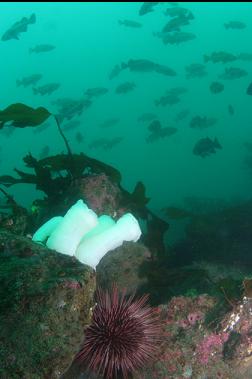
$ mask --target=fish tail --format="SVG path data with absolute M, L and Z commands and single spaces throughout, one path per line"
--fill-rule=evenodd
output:
M 34 48 L 29 48 L 29 52 L 30 54 L 34 52 Z
M 34 24 L 36 21 L 36 16 L 34 12 L 30 17 L 29 22 L 30 24 Z
M 125 23 L 121 20 L 118 20 L 119 25 L 123 25 Z
M 224 26 L 227 30 L 229 27 L 230 26 L 226 23 L 225 22 Z
M 22 81 L 20 80 L 16 80 L 16 86 L 18 87 L 22 85 Z
M 207 55 L 204 55 L 203 58 L 204 58 L 204 62 L 207 63 L 210 59 L 211 58 Z
M 37 89 L 34 87 L 32 88 L 34 95 L 38 94 L 38 89 Z

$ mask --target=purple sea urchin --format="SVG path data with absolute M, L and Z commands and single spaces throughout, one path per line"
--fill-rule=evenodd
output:
M 120 295 L 117 288 L 113 286 L 112 293 L 105 292 L 100 289 L 97 290 L 97 303 L 94 309 L 91 324 L 86 330 L 84 342 L 76 358 L 81 362 L 89 369 L 101 375 L 107 379 L 111 379 L 118 378 L 118 375 L 123 378 L 128 378 L 129 374 L 139 369 L 151 359 L 155 350 L 155 343 L 159 337 L 159 323 L 158 318 L 154 310 L 147 305 L 148 295 L 135 300 L 133 295 L 126 299 L 125 292 Z

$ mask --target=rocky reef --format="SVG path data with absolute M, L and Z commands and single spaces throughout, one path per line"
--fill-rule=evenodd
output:
M 84 344 L 88 329 L 94 320 L 97 286 L 109 292 L 114 285 L 128 296 L 149 294 L 150 312 L 155 315 L 160 328 L 155 352 L 141 370 L 130 372 L 129 379 L 250 379 L 252 370 L 252 262 L 251 258 L 252 202 L 199 213 L 194 210 L 182 212 L 173 207 L 165 210 L 176 219 L 189 218 L 183 240 L 168 248 L 163 240 L 170 224 L 149 210 L 144 183 L 138 182 L 131 194 L 121 186 L 121 173 L 113 167 L 84 154 L 73 154 L 58 124 L 59 130 L 66 144 L 68 153 L 38 159 L 29 154 L 22 159 L 30 172 L 15 169 L 17 176 L 1 175 L 0 184 L 6 188 L 21 183 L 31 184 L 44 193 L 44 197 L 34 201 L 31 210 L 22 208 L 4 188 L 0 188 L 5 200 L 0 207 L 0 379 L 108 379 L 105 374 L 101 377 L 85 368 L 77 357 Z M 62 216 L 80 198 L 99 215 L 107 214 L 116 221 L 126 212 L 130 212 L 143 224 L 143 233 L 139 243 L 127 242 L 103 257 L 95 271 L 72 257 L 57 253 L 40 244 L 33 243 L 31 239 L 35 230 L 53 216 Z M 35 110 L 17 103 L 10 108 L 15 111 L 15 127 L 33 126 L 40 125 L 40 118 L 49 117 L 43 108 Z M 146 319 L 142 318 L 141 300 L 136 308 L 129 306 L 130 312 L 137 309 L 134 327 L 139 325 L 146 326 Z M 126 320 L 121 332 L 131 337 L 127 327 L 128 312 L 124 312 Z M 103 309 L 98 307 L 103 326 Z M 10 120 L 4 113 L 2 123 Z M 108 328 L 116 324 L 114 316 Z M 117 379 L 125 379 L 125 375 L 119 375 Z M 96 360 L 102 361 L 101 353 Z
M 34 243 L 27 237 L 18 236 L 10 232 L 0 230 L 0 295 L 1 299 L 0 310 L 0 357 L 1 363 L 0 378 L 33 378 L 59 378 L 68 367 L 78 350 L 79 346 L 83 339 L 83 331 L 90 318 L 90 310 L 93 305 L 93 296 L 95 288 L 95 276 L 90 268 L 67 256 L 56 253 Z

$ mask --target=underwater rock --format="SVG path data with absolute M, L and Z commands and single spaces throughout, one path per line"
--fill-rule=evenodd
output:
M 59 378 L 69 366 L 78 350 L 83 339 L 83 331 L 90 319 L 90 309 L 93 305 L 93 295 L 95 288 L 95 278 L 91 269 L 68 256 L 64 256 L 33 243 L 29 239 L 1 230 L 0 235 L 0 284 L 0 295 L 1 299 L 0 310 L 0 344 L 1 378 L 25 378 L 52 379 Z
M 242 300 L 238 302 L 233 308 L 225 317 L 222 321 L 221 325 L 224 332 L 229 332 L 230 336 L 226 343 L 224 347 L 224 356 L 227 361 L 231 361 L 232 365 L 237 368 L 238 372 L 242 372 L 247 371 L 249 366 L 251 369 L 251 344 L 252 322 L 252 318 L 251 311 L 252 301 L 251 297 L 247 297 L 247 294 L 245 290 Z M 244 378 L 250 377 L 245 375 Z
M 251 249 L 252 237 L 251 233 L 252 225 L 252 201 L 248 202 L 234 206 L 227 207 L 219 211 L 215 210 L 212 213 L 209 209 L 207 214 L 202 214 L 192 218 L 190 223 L 186 226 L 186 236 L 183 245 L 177 250 L 178 256 L 182 259 L 194 261 L 205 260 L 212 262 L 217 260 L 219 263 L 232 264 L 235 262 L 237 268 L 239 264 L 251 269 L 252 262 L 251 253 Z
M 217 378 L 234 379 L 233 371 L 229 364 L 223 361 L 223 357 L 222 353 L 224 344 L 228 334 L 223 332 L 214 332 L 213 327 L 205 324 L 204 320 L 207 314 L 214 306 L 216 299 L 206 294 L 202 294 L 198 296 L 177 296 L 172 298 L 168 304 L 162 304 L 156 308 L 163 322 L 163 338 L 159 348 L 158 360 L 150 367 L 146 367 L 145 373 L 150 374 L 142 377 L 165 379 L 168 378 Z M 198 347 L 202 347 L 201 351 Z
M 122 246 L 106 254 L 102 259 L 97 267 L 97 284 L 104 289 L 110 289 L 115 282 L 120 290 L 126 289 L 127 293 L 130 294 L 137 292 L 142 285 L 146 284 L 147 278 L 143 276 L 140 277 L 139 272 L 140 267 L 146 262 L 151 261 L 151 252 L 141 243 L 124 242 Z
M 73 182 L 66 192 L 65 195 L 64 205 L 62 204 L 64 212 L 71 206 L 73 202 L 79 199 L 83 199 L 92 210 L 99 216 L 103 214 L 107 214 L 115 219 L 117 219 L 127 212 L 132 212 L 139 217 L 146 218 L 148 211 L 146 207 L 149 200 L 145 193 L 145 188 L 142 182 L 138 182 L 136 185 L 134 191 L 130 193 L 122 188 L 119 183 L 116 182 L 108 175 L 104 173 L 92 174 Z M 59 213 L 59 211 L 55 211 L 54 214 Z
M 2 228 L 16 234 L 17 235 L 24 235 L 27 230 L 29 224 L 29 220 L 28 213 L 24 211 L 22 212 L 23 208 L 19 208 L 22 210 L 18 213 L 17 213 L 9 214 L 0 213 L 0 228 Z
M 79 198 L 83 198 L 91 209 L 98 215 L 106 214 L 113 217 L 115 212 L 119 207 L 119 202 L 121 198 L 120 190 L 117 184 L 112 182 L 108 176 L 104 174 L 98 174 L 96 175 L 90 175 L 77 181 L 73 185 L 68 191 L 70 199 L 69 205 L 74 201 Z
M 1 201 L 0 208 L 0 229 L 3 229 L 17 235 L 23 235 L 27 233 L 27 229 L 29 224 L 29 213 L 25 208 L 21 206 L 14 200 L 13 196 L 9 195 L 3 188 L 0 188 L 0 192 L 5 195 L 5 203 Z

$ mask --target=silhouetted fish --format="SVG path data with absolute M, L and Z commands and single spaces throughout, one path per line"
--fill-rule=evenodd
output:
M 206 63 L 210 61 L 214 63 L 225 63 L 232 62 L 236 60 L 237 60 L 237 56 L 233 54 L 223 51 L 217 51 L 219 52 L 214 52 L 210 55 L 204 55 L 204 62 Z
M 242 60 L 240 61 L 251 62 L 252 60 L 252 53 L 240 53 L 237 57 L 237 59 Z
M 139 11 L 139 15 L 142 16 L 148 13 L 152 12 L 154 7 L 160 3 L 158 2 L 144 2 L 141 7 Z
M 34 95 L 35 95 L 39 94 L 43 96 L 47 94 L 49 95 L 58 89 L 59 89 L 60 85 L 59 83 L 51 83 L 40 87 L 34 88 L 33 87 L 33 91 Z
M 128 19 L 124 20 L 120 20 L 118 21 L 119 23 L 119 25 L 123 25 L 127 27 L 135 28 L 139 28 L 142 27 L 142 24 L 138 22 L 130 20 L 126 20 Z
M 118 64 L 116 65 L 115 65 L 111 72 L 110 71 L 109 78 L 110 80 L 118 76 L 121 71 L 122 71 L 122 67 Z
M 213 140 L 208 137 L 207 137 L 199 140 L 195 145 L 193 149 L 193 154 L 196 155 L 200 156 L 203 158 L 212 154 L 214 154 L 216 153 L 216 149 L 222 149 L 222 147 L 216 137 L 214 140 Z
M 198 77 L 199 78 L 203 77 L 207 75 L 207 73 L 205 69 L 205 65 L 196 63 L 193 63 L 185 67 L 186 73 L 186 77 L 187 79 L 192 78 Z
M 246 70 L 238 68 L 230 67 L 231 68 L 226 68 L 224 73 L 220 75 L 219 74 L 219 78 L 226 80 L 240 79 L 239 78 L 249 75 L 248 74 L 248 72 Z
M 224 89 L 224 85 L 222 83 L 218 82 L 212 82 L 209 88 L 210 88 L 210 91 L 215 94 L 221 93 Z
M 35 85 L 40 79 L 41 81 L 42 75 L 40 74 L 35 74 L 24 78 L 20 80 L 16 80 L 16 85 L 19 86 L 23 85 L 22 86 L 26 87 L 30 85 Z
M 207 128 L 214 125 L 217 121 L 217 119 L 215 118 L 211 118 L 204 116 L 196 116 L 191 119 L 190 126 L 191 128 L 202 129 Z
M 118 94 L 123 94 L 133 91 L 136 86 L 134 82 L 126 82 L 124 83 L 123 83 L 117 86 L 115 92 Z
M 224 24 L 225 28 L 228 29 L 241 29 L 239 30 L 246 28 L 246 24 L 244 22 L 238 21 L 231 21 L 229 22 Z
M 48 44 L 40 44 L 42 45 L 38 45 L 33 48 L 30 48 L 29 51 L 31 53 L 40 53 L 47 52 L 51 51 L 55 49 L 55 46 Z
M 27 31 L 27 28 L 29 24 L 34 24 L 36 21 L 36 15 L 33 13 L 29 18 L 25 17 L 24 17 L 19 21 L 13 24 L 3 35 L 1 39 L 3 40 L 1 41 L 6 41 L 12 39 L 19 39 L 19 34 Z

